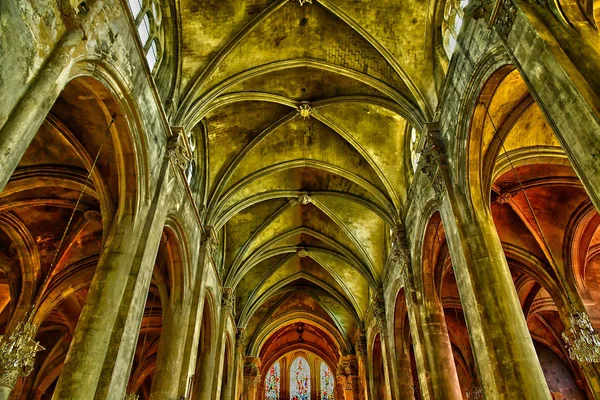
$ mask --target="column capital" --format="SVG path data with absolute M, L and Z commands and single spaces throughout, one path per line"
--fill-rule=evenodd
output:
M 391 257 L 392 262 L 396 265 L 403 269 L 410 261 L 410 244 L 408 238 L 406 234 L 405 227 L 401 224 L 397 224 L 394 230 L 394 238 L 392 246 Z
M 443 199 L 445 192 L 445 186 L 442 175 L 441 168 L 447 166 L 447 162 L 439 131 L 439 125 L 436 123 L 429 123 L 425 125 L 426 137 L 425 145 L 420 154 L 421 154 L 419 161 L 418 166 L 422 173 L 430 179 L 433 188 L 435 192 L 436 198 L 439 202 Z
M 234 289 L 229 287 L 222 288 L 221 305 L 222 309 L 232 315 L 235 313 L 235 296 Z
M 204 226 L 204 232 L 201 237 L 201 242 L 200 244 L 201 250 L 205 250 L 211 257 L 217 247 L 218 241 L 215 230 L 212 226 Z
M 255 357 L 246 357 L 243 369 L 243 373 L 244 379 L 247 383 L 249 388 L 256 388 L 260 380 L 260 359 Z
M 366 336 L 361 332 L 356 341 L 355 346 L 356 355 L 361 358 L 365 359 L 366 357 L 367 344 L 366 341 Z
M 171 127 L 171 135 L 167 141 L 167 150 L 166 154 L 174 166 L 182 170 L 186 170 L 191 158 L 191 153 L 187 144 L 183 127 Z
M 241 327 L 237 327 L 236 340 L 236 347 L 241 350 L 242 350 L 242 352 L 245 347 L 246 343 L 245 344 L 246 338 L 246 332 L 245 328 Z

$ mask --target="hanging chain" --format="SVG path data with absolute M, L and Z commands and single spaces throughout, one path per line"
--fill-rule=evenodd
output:
M 116 113 L 113 113 L 109 124 L 104 134 L 96 155 L 90 168 L 87 176 L 80 191 L 78 198 L 66 226 L 52 260 L 48 271 L 33 304 L 33 309 L 28 318 L 32 320 L 35 313 L 35 310 L 45 293 L 54 274 L 58 257 L 68 233 L 79 205 L 83 197 L 87 185 L 91 178 L 96 165 L 98 161 L 103 147 L 109 135 L 111 127 L 112 127 L 116 120 Z
M 552 251 L 546 238 L 528 197 L 511 159 L 493 121 L 486 103 L 481 101 L 485 109 L 486 114 L 492 125 L 495 137 L 500 143 L 521 191 L 525 199 L 538 231 L 548 251 L 552 265 L 558 275 L 559 284 L 561 285 L 567 297 L 569 303 L 568 316 L 570 325 L 566 330 L 562 332 L 562 338 L 568 351 L 570 358 L 583 364 L 592 363 L 600 363 L 600 331 L 592 326 L 591 322 L 588 315 L 585 311 L 580 311 L 576 310 L 568 289 L 563 281 L 565 277 L 563 273 L 558 267 Z

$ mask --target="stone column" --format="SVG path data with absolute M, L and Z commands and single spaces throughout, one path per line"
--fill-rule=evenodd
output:
M 173 155 L 174 140 L 170 140 L 164 160 L 159 166 L 154 194 L 135 219 L 131 213 L 122 212 L 116 216 L 111 225 L 80 318 L 52 399 L 123 399 L 130 372 L 154 265 L 167 213 L 167 187 L 169 166 Z
M 492 399 L 529 399 L 534 400 L 550 399 L 549 390 L 535 351 L 496 229 L 490 211 L 484 207 L 474 210 L 463 194 L 454 189 L 439 140 L 434 131 L 428 135 L 427 145 L 421 157 L 421 171 L 431 179 L 441 205 L 440 209 L 461 300 L 473 349 L 474 355 L 485 397 Z M 415 354 L 423 350 L 415 346 Z M 417 331 L 412 333 L 415 340 Z
M 232 380 L 230 385 L 229 383 L 227 393 L 225 393 L 225 399 L 237 400 L 238 386 L 238 374 L 240 365 L 245 352 L 245 329 L 237 327 L 237 330 L 234 349 L 234 358 L 232 366 L 232 374 L 231 372 Z
M 222 288 L 221 305 L 221 309 L 219 321 L 217 328 L 218 330 L 218 340 L 215 347 L 216 349 L 214 361 L 215 361 L 215 367 L 212 381 L 213 383 L 212 394 L 211 399 L 220 399 L 223 386 L 223 375 L 226 352 L 225 353 L 227 324 L 229 319 L 234 311 L 235 303 L 235 295 L 232 288 Z M 233 367 L 230 363 L 229 368 Z
M 190 310 L 189 297 L 184 295 L 184 299 L 172 298 L 163 318 L 163 323 L 161 334 L 155 369 L 152 378 L 152 383 L 150 399 L 155 400 L 163 400 L 177 399 L 179 395 L 188 393 L 180 390 L 180 378 L 187 330 L 181 328 L 187 326 Z M 174 293 L 173 292 L 172 296 L 182 297 Z
M 201 238 L 197 270 L 193 279 L 194 284 L 193 289 L 190 317 L 186 331 L 186 341 L 184 354 L 183 358 L 180 384 L 180 393 L 187 393 L 191 390 L 194 394 L 193 398 L 197 399 L 200 391 L 200 387 L 202 376 L 196 375 L 196 368 L 198 352 L 199 340 L 202 324 L 202 318 L 204 307 L 205 292 L 204 279 L 209 268 L 211 268 L 212 257 L 217 244 L 217 240 L 215 232 L 212 227 L 204 227 L 204 231 Z M 189 387 L 190 377 L 192 377 L 192 388 Z
M 404 285 L 409 314 L 409 322 L 414 346 L 420 386 L 425 398 L 438 399 L 462 399 L 462 395 L 451 345 L 441 302 L 433 293 L 426 293 L 418 282 L 418 278 L 412 276 L 412 272 L 407 269 L 404 276 Z
M 244 369 L 243 373 L 244 377 L 244 384 L 243 391 L 242 400 L 257 400 L 257 394 L 258 388 L 260 381 L 261 376 L 260 371 L 260 359 L 255 357 L 246 357 L 246 360 L 244 364 Z
M 588 82 L 569 57 L 573 57 L 572 49 L 570 55 L 566 53 L 563 44 L 568 43 L 580 53 L 574 57 L 587 57 L 586 44 L 577 30 L 566 31 L 546 7 L 536 3 L 519 2 L 518 8 L 511 0 L 499 0 L 492 25 L 498 33 L 514 63 L 556 134 L 573 167 L 577 173 L 596 208 L 600 211 L 600 129 L 600 99 Z M 555 37 L 557 33 L 562 36 L 560 44 Z M 589 62 L 595 62 L 592 57 Z
M 0 130 L 0 191 L 3 190 L 22 157 L 51 108 L 68 81 L 72 59 L 72 53 L 81 42 L 83 37 L 82 29 L 73 29 L 65 33 L 37 75 L 32 81 L 24 95 L 11 112 L 7 120 Z
M 346 400 L 358 400 L 360 397 L 359 390 L 360 392 L 359 377 L 359 368 L 357 358 L 355 355 L 349 355 L 345 356 L 342 356 L 338 365 L 336 379 L 337 383 L 340 387 L 339 389 L 343 394 L 343 398 Z

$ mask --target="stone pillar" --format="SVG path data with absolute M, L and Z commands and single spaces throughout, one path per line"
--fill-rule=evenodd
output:
M 196 374 L 196 368 L 198 352 L 199 340 L 202 324 L 202 315 L 204 307 L 205 292 L 204 279 L 208 270 L 211 266 L 213 254 L 217 244 L 217 240 L 215 232 L 212 227 L 204 227 L 204 231 L 201 238 L 198 260 L 198 267 L 192 280 L 194 283 L 191 304 L 190 318 L 186 330 L 186 340 L 181 372 L 180 389 L 180 393 L 187 393 L 191 390 L 194 394 L 193 399 L 199 399 L 198 394 L 201 390 L 199 387 L 202 377 Z M 190 377 L 193 382 L 190 389 Z
M 404 285 L 409 314 L 409 323 L 412 336 L 421 390 L 425 398 L 438 399 L 462 399 L 462 395 L 451 345 L 441 302 L 433 293 L 427 293 L 422 289 L 418 278 L 412 276 L 412 272 L 407 269 L 404 275 Z
M 414 399 L 415 397 L 413 383 L 413 377 L 410 357 L 409 344 L 407 338 L 403 338 L 402 343 L 396 343 L 396 358 L 398 397 L 399 400 L 408 399 Z
M 153 269 L 166 217 L 167 185 L 174 140 L 170 140 L 164 160 L 159 167 L 155 190 L 148 204 L 143 207 L 136 219 L 129 212 L 120 212 L 112 222 L 80 318 L 52 399 L 118 399 L 123 398 L 130 373 Z
M 356 400 L 360 399 L 359 368 L 357 358 L 355 355 L 349 355 L 345 356 L 342 356 L 338 365 L 336 378 L 338 387 L 340 386 L 339 390 L 343 395 L 343 400 Z
M 242 400 L 257 400 L 258 387 L 260 386 L 260 381 L 261 377 L 260 370 L 260 359 L 255 357 L 246 357 L 245 359 L 243 375 L 244 375 L 244 382 L 243 389 Z
M 225 395 L 225 399 L 237 400 L 238 388 L 238 374 L 240 365 L 242 365 L 241 362 L 245 352 L 245 342 L 246 336 L 244 328 L 239 328 L 238 326 L 237 330 L 234 349 L 234 358 L 232 366 L 233 371 L 231 375 L 232 376 L 232 380 L 230 385 L 228 385 L 228 390 Z
M 226 335 L 228 320 L 234 312 L 235 302 L 235 295 L 232 288 L 223 288 L 221 298 L 221 309 L 219 321 L 217 328 L 218 330 L 218 340 L 215 347 L 216 349 L 214 361 L 215 361 L 215 365 L 213 377 L 213 386 L 211 399 L 220 399 L 223 386 L 223 375 L 226 352 L 225 353 L 226 341 Z M 232 368 L 231 363 L 228 368 Z
M 374 301 L 372 312 L 374 321 L 380 336 L 383 369 L 380 373 L 382 374 L 384 389 L 383 387 L 385 399 L 378 399 L 381 400 L 391 400 L 391 395 L 392 391 L 391 384 L 391 372 L 389 352 L 389 342 L 387 332 L 387 327 L 384 301 L 382 292 L 380 290 Z M 374 376 L 374 368 L 378 368 L 378 366 L 374 365 L 374 355 L 371 354 L 369 366 L 368 370 L 370 371 L 370 397 L 375 397 L 379 390 L 378 388 L 374 387 L 375 383 Z
M 0 130 L 0 191 L 3 190 L 22 157 L 57 98 L 68 81 L 72 59 L 73 50 L 82 42 L 83 34 L 82 29 L 73 29 L 65 33 L 37 75 L 32 81 L 23 97 L 11 112 L 7 120 Z
M 355 400 L 363 400 L 368 398 L 368 387 L 367 364 L 368 357 L 366 337 L 361 332 L 355 344 L 356 354 L 356 359 L 351 364 L 352 379 L 351 377 L 353 395 Z M 356 370 L 352 369 L 356 365 Z
M 431 179 L 441 205 L 440 209 L 461 300 L 473 349 L 474 355 L 485 397 L 492 399 L 529 399 L 534 400 L 550 399 L 549 390 L 535 351 L 496 229 L 489 208 L 481 207 L 475 210 L 462 193 L 454 190 L 441 146 L 435 132 L 429 132 L 426 148 L 422 154 L 420 166 L 423 173 Z M 423 350 L 415 346 L 415 354 Z
M 496 3 L 498 9 L 492 24 L 498 33 L 514 63 L 556 134 L 573 167 L 577 173 L 596 208 L 600 211 L 600 132 L 600 99 L 569 57 L 560 43 L 581 40 L 578 57 L 587 57 L 588 53 L 583 49 L 585 44 L 577 29 L 567 33 L 572 39 L 562 38 L 563 42 L 559 43 L 555 37 L 555 32 L 549 31 L 547 21 L 543 21 L 539 16 L 544 14 L 550 22 L 554 19 L 548 9 L 542 9 L 542 4 L 519 2 L 518 8 L 511 0 L 501 0 Z M 556 19 L 552 28 L 556 31 L 563 29 Z
M 152 385 L 150 395 L 150 399 L 155 400 L 163 400 L 177 399 L 180 394 L 186 395 L 186 391 L 180 391 L 180 376 L 182 368 L 182 363 L 187 331 L 181 327 L 186 327 L 188 322 L 190 309 L 189 298 L 185 299 L 178 299 L 172 297 L 169 306 L 165 311 L 155 369 L 152 378 Z M 173 293 L 172 296 L 180 297 Z

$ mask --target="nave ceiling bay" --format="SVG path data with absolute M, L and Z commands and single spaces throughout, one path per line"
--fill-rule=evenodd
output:
M 174 120 L 198 139 L 197 174 L 192 183 L 201 189 L 206 225 L 215 228 L 220 244 L 215 258 L 222 272 L 223 285 L 236 290 L 235 322 L 246 330 L 248 350 L 258 357 L 265 330 L 275 332 L 278 323 L 287 326 L 303 320 L 332 340 L 340 353 L 352 352 L 370 303 L 379 288 L 393 230 L 398 223 L 413 170 L 410 155 L 410 133 L 413 126 L 420 130 L 429 114 L 431 73 L 422 70 L 426 35 L 422 23 L 409 21 L 405 31 L 387 29 L 401 23 L 398 19 L 427 15 L 424 4 L 379 1 L 366 9 L 351 1 L 314 1 L 302 5 L 296 1 L 225 1 L 213 2 L 182 1 L 182 91 Z

